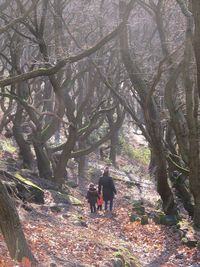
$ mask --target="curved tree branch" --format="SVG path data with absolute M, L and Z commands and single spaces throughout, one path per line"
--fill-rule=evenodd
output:
M 131 0 L 129 4 L 127 5 L 122 22 L 110 33 L 100 40 L 97 44 L 90 48 L 76 55 L 65 58 L 61 60 L 54 66 L 46 68 L 42 68 L 18 75 L 16 76 L 4 78 L 5 79 L 0 80 L 0 87 L 2 87 L 13 84 L 20 81 L 24 81 L 30 79 L 40 76 L 49 76 L 55 74 L 63 67 L 68 63 L 69 64 L 82 60 L 84 58 L 88 57 L 94 53 L 98 50 L 108 42 L 114 38 L 122 31 L 126 24 L 129 15 L 132 9 L 132 7 L 135 1 Z

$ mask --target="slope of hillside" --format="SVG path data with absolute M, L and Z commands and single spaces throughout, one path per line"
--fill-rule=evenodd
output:
M 112 214 L 102 211 L 94 215 L 90 214 L 88 204 L 85 198 L 87 187 L 90 181 L 97 183 L 99 171 L 105 166 L 105 162 L 100 161 L 95 155 L 90 157 L 87 179 L 80 181 L 80 185 L 75 188 L 68 187 L 65 196 L 69 194 L 74 197 L 70 201 L 51 189 L 45 189 L 45 203 L 40 205 L 29 203 L 25 204 L 18 200 L 18 210 L 25 234 L 29 244 L 33 252 L 39 263 L 38 266 L 43 267 L 64 266 L 69 267 L 100 266 L 104 267 L 143 266 L 153 267 L 160 266 L 199 266 L 200 258 L 200 254 L 197 248 L 189 248 L 182 244 L 179 236 L 173 227 L 156 224 L 154 220 L 154 210 L 159 198 L 156 192 L 153 181 L 147 179 L 147 168 L 136 160 L 130 160 L 120 157 L 118 158 L 119 168 L 117 169 L 110 167 L 111 174 L 115 180 L 117 190 L 117 194 L 114 203 L 114 213 Z M 0 234 L 0 266 L 9 267 L 20 266 L 10 259 L 6 246 Z M 71 178 L 76 178 L 76 166 L 73 162 L 70 167 L 72 175 Z M 141 225 L 146 218 L 148 218 L 148 224 Z M 139 214 L 137 206 L 139 202 Z M 5 158 L 0 161 L 5 161 Z

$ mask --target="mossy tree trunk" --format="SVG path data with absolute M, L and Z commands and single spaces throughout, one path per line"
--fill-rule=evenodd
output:
M 164 1 L 159 1 L 157 6 L 155 6 L 155 18 L 158 30 L 163 55 L 166 59 L 171 67 L 169 69 L 170 78 L 166 84 L 164 94 L 165 103 L 170 115 L 170 127 L 172 127 L 174 131 L 176 136 L 176 140 L 179 148 L 179 151 L 184 161 L 188 163 L 188 146 L 189 148 L 188 139 L 188 128 L 186 120 L 184 114 L 181 109 L 177 107 L 176 101 L 178 92 L 177 79 L 182 69 L 182 65 L 178 66 L 175 70 L 174 65 L 174 60 L 170 53 L 167 40 L 164 26 L 163 22 L 162 11 Z
M 45 143 L 42 142 L 41 139 L 40 131 L 33 130 L 33 140 L 32 140 L 37 160 L 37 163 L 39 174 L 41 178 L 50 179 L 52 178 L 51 163 L 47 153 L 47 150 L 45 150 Z
M 192 92 L 192 88 L 191 84 L 187 84 L 186 91 L 186 101 L 187 117 L 189 129 L 189 146 L 190 144 L 189 151 L 189 165 L 190 171 L 189 175 L 190 187 L 192 194 L 194 198 L 194 224 L 200 228 L 200 170 L 199 149 L 199 142 L 198 144 L 199 134 L 197 118 L 194 111 L 194 97 Z
M 63 148 L 62 152 L 59 158 L 59 160 L 54 171 L 54 178 L 56 183 L 60 185 L 61 185 L 64 183 L 64 179 L 66 171 L 66 166 L 68 161 L 71 157 L 71 152 L 73 151 L 75 144 L 77 140 L 77 131 L 76 126 L 71 124 L 69 127 L 69 132 L 68 139 L 65 144 Z
M 150 162 L 148 168 L 150 176 L 155 176 L 156 172 L 156 158 L 154 153 L 151 148 L 150 153 L 151 151 L 150 158 Z
M 186 95 L 186 101 L 187 119 L 189 131 L 189 167 L 190 171 L 189 175 L 190 187 L 192 194 L 194 198 L 194 224 L 200 228 L 200 162 L 199 155 L 200 157 L 199 148 L 199 140 L 198 117 L 198 107 L 199 103 L 198 100 L 197 93 L 194 88 L 189 76 L 190 73 L 188 65 L 188 60 L 191 56 L 186 54 L 191 52 L 187 51 L 186 52 L 184 72 L 185 87 Z M 191 47 L 186 48 L 189 50 Z
M 167 172 L 166 160 L 165 157 L 164 152 L 161 148 L 160 150 L 161 145 L 162 144 L 158 145 L 154 153 L 155 153 L 156 165 L 156 167 L 157 165 L 155 174 L 157 185 L 157 191 L 159 194 L 162 200 L 163 204 L 163 211 L 166 213 L 164 214 L 172 215 L 176 214 L 176 207 L 175 207 L 173 195 L 170 187 L 169 186 Z
M 171 182 L 172 186 L 175 190 L 175 193 L 176 195 L 183 204 L 183 205 L 185 209 L 188 213 L 191 218 L 195 217 L 194 216 L 194 206 L 192 203 L 192 196 L 190 192 L 186 182 L 188 178 L 187 176 L 174 170 L 174 166 L 169 162 L 169 169 L 168 169 Z
M 111 132 L 110 143 L 110 153 L 109 157 L 113 165 L 116 166 L 117 148 L 117 147 L 119 143 L 119 130 L 121 127 L 124 120 L 125 114 L 125 110 L 121 110 L 118 104 L 115 112 L 111 111 L 107 114 L 108 124 L 109 122 L 109 127 Z M 117 113 L 117 118 L 115 121 L 114 117 Z
M 18 102 L 15 117 L 13 121 L 13 134 L 16 141 L 19 147 L 20 155 L 21 156 L 23 160 L 23 164 L 24 168 L 31 168 L 33 163 L 33 157 L 30 146 L 26 140 L 24 139 L 21 125 L 22 121 L 23 108 L 22 107 Z
M 114 167 L 115 166 L 116 168 L 116 160 L 117 152 L 117 148 L 119 141 L 118 131 L 117 129 L 114 131 L 112 131 L 110 142 L 111 143 L 110 148 L 110 153 L 109 157 Z
M 21 225 L 18 214 L 15 207 L 13 202 L 9 196 L 5 187 L 1 181 L 0 179 L 0 228 L 3 235 L 9 251 L 11 258 L 21 262 L 23 257 L 25 257 L 29 259 L 33 264 L 33 266 L 36 262 L 36 260 L 27 244 Z
M 194 224 L 200 229 L 200 165 L 199 136 L 199 122 L 198 118 L 199 108 L 198 86 L 197 89 L 195 85 L 191 79 L 191 71 L 190 67 L 192 64 L 193 47 L 192 46 L 193 37 L 192 34 L 193 22 L 191 17 L 187 15 L 187 26 L 185 43 L 184 60 L 183 77 L 185 88 L 186 110 L 186 115 L 189 132 L 189 167 L 190 171 L 189 175 L 190 189 L 194 198 Z M 195 36 L 195 43 L 200 38 L 200 34 L 199 36 Z M 197 61 L 197 78 L 198 76 L 198 58 Z M 197 5 L 196 8 L 200 7 L 200 5 Z M 195 33 L 196 34 L 198 33 L 198 29 Z M 200 11 L 198 9 L 198 16 Z M 195 23 L 195 28 L 197 25 Z
M 25 120 L 24 117 L 26 116 L 24 107 L 22 106 L 20 102 L 18 102 L 16 111 L 15 116 L 13 122 L 13 134 L 19 148 L 20 156 L 22 157 L 23 161 L 24 168 L 31 168 L 32 166 L 33 161 L 33 157 L 30 146 L 26 140 L 25 141 L 22 124 Z M 14 33 L 12 42 L 11 46 L 11 50 L 16 51 L 12 53 L 11 54 L 11 60 L 12 66 L 11 75 L 13 75 L 13 73 L 22 73 L 20 62 L 22 55 L 23 51 L 22 50 L 22 40 L 20 36 Z M 12 86 L 12 94 L 17 96 L 19 100 L 23 102 L 27 100 L 29 96 L 29 94 L 28 85 L 26 81 L 21 81 L 17 83 L 18 84 Z
M 85 156 L 80 156 L 82 157 L 78 158 L 78 181 L 79 179 L 78 183 L 81 179 L 82 180 L 86 178 L 86 172 L 88 165 L 88 156 L 84 155 Z
M 194 50 L 195 52 L 195 56 L 197 68 L 197 78 L 198 94 L 200 99 L 200 1 L 198 0 L 192 0 L 192 11 L 194 19 L 195 27 L 193 42 Z

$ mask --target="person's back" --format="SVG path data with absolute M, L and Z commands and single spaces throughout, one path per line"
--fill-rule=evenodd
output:
M 96 211 L 96 203 L 98 198 L 98 194 L 96 188 L 95 188 L 93 183 L 92 182 L 89 186 L 89 190 L 88 188 L 86 199 L 87 198 L 90 205 L 91 213 L 95 213 Z
M 99 187 L 102 187 L 103 196 L 104 200 L 107 199 L 105 200 L 110 200 L 114 198 L 114 193 L 116 193 L 116 190 L 114 185 L 113 180 L 110 176 L 102 176 L 101 178 L 100 176 L 99 183 Z
M 107 167 L 104 172 L 102 177 L 100 177 L 99 182 L 98 189 L 98 193 L 100 194 L 102 190 L 103 194 L 103 198 L 105 202 L 105 210 L 107 210 L 107 205 L 109 200 L 110 202 L 110 211 L 112 210 L 113 202 L 114 195 L 117 193 L 115 187 L 112 177 L 109 176 L 109 170 Z

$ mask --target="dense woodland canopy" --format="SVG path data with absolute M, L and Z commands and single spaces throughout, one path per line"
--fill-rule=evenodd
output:
M 88 156 L 106 143 L 108 147 L 110 160 L 117 168 L 117 157 L 120 131 L 123 124 L 131 121 L 132 127 L 138 129 L 147 141 L 151 154 L 149 172 L 155 179 L 165 215 L 177 215 L 176 205 L 169 180 L 173 177 L 178 180 L 176 189 L 182 199 L 185 208 L 193 220 L 195 226 L 200 228 L 200 178 L 199 131 L 200 63 L 200 0 L 194 0 L 83 0 L 77 1 L 67 0 L 0 0 L 0 112 L 1 116 L 0 133 L 16 141 L 22 161 L 22 168 L 33 169 L 37 168 L 40 177 L 51 180 L 61 187 L 67 179 L 66 167 L 69 160 L 73 158 L 78 162 L 79 180 L 84 178 Z M 24 254 L 33 261 L 34 259 L 26 245 L 22 230 L 11 237 L 7 235 L 15 223 L 20 224 L 17 218 L 17 222 L 11 222 L 8 229 L 0 222 L 1 228 L 12 256 L 20 260 Z M 6 194 L 4 186 L 0 183 L 0 210 L 2 215 L 7 201 L 9 202 L 10 221 L 15 210 L 8 198 L 1 195 Z M 12 246 L 13 239 L 20 237 L 22 255 L 16 255 L 16 248 Z

